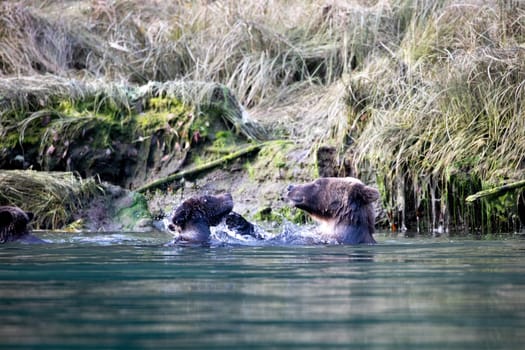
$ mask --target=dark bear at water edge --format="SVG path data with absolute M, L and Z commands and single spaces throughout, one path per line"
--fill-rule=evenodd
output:
M 293 206 L 306 211 L 312 218 L 320 223 L 321 238 L 328 242 L 335 242 L 341 244 L 372 244 L 376 242 L 372 235 L 375 230 L 375 213 L 373 202 L 379 199 L 379 193 L 377 189 L 367 186 L 357 179 L 349 177 L 343 178 L 327 177 L 318 179 L 312 182 L 300 185 L 290 185 L 287 189 L 287 198 Z
M 222 224 L 231 234 L 258 239 L 264 239 L 252 224 L 239 214 L 233 211 L 233 200 L 231 194 L 227 193 L 218 195 L 204 195 L 192 197 L 186 200 L 175 209 L 169 219 L 168 229 L 174 232 L 179 232 L 174 243 L 208 243 L 211 233 L 210 227 Z
M 29 243 L 40 243 L 45 242 L 30 234 L 28 226 L 29 223 L 34 217 L 33 213 L 27 212 L 16 206 L 0 206 L 0 243 L 5 243 L 15 241 L 19 241 Z
M 167 227 L 173 231 L 180 231 L 178 236 L 175 242 L 202 243 L 208 241 L 211 233 L 210 226 L 216 226 L 233 210 L 233 200 L 230 193 L 218 195 L 205 195 L 192 197 L 186 200 L 174 210 L 170 218 L 170 223 Z

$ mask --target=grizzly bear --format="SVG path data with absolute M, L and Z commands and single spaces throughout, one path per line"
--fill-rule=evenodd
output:
M 321 223 L 320 232 L 322 240 L 342 244 L 372 244 L 376 242 L 372 235 L 374 233 L 375 217 L 373 202 L 379 199 L 379 192 L 374 188 L 367 186 L 357 179 L 349 177 L 343 178 L 327 177 L 318 179 L 312 182 L 300 185 L 290 185 L 287 189 L 287 198 L 293 206 L 305 211 L 315 220 Z
M 255 238 L 260 240 L 264 238 L 256 229 L 255 226 L 239 214 L 233 211 L 233 201 L 230 193 L 219 195 L 205 195 L 192 197 L 186 200 L 178 207 L 174 210 L 172 215 L 169 219 L 170 223 L 167 228 L 171 231 L 178 231 L 179 233 L 175 243 L 208 243 L 211 233 L 210 226 L 220 226 L 226 229 L 224 233 L 227 235 L 238 236 L 245 238 L 250 237 Z
M 28 228 L 28 224 L 33 218 L 33 213 L 24 211 L 20 208 L 15 206 L 0 206 L 0 243 L 4 243 L 13 241 L 36 242 L 43 242 L 38 238 L 31 235 Z
M 171 223 L 168 228 L 173 231 L 179 230 L 180 232 L 175 242 L 204 243 L 208 241 L 211 233 L 210 226 L 216 226 L 233 210 L 233 200 L 230 193 L 218 195 L 204 195 L 192 197 L 186 200 L 174 210 L 170 219 Z

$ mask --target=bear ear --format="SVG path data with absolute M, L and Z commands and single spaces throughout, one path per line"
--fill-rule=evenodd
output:
M 368 203 L 370 203 L 374 202 L 379 199 L 380 195 L 378 190 L 374 188 L 369 186 L 365 186 L 365 189 L 363 195 L 364 200 Z
M 372 187 L 362 184 L 353 184 L 351 191 L 351 197 L 365 204 L 371 203 L 379 199 L 380 195 L 378 190 Z

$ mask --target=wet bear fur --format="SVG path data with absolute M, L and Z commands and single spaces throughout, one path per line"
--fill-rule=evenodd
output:
M 39 240 L 39 239 L 31 235 L 28 226 L 29 222 L 33 219 L 33 213 L 29 212 L 26 212 L 20 208 L 15 206 L 0 206 L 0 243 L 5 243 L 15 241 L 25 241 L 29 242 Z
M 192 197 L 186 200 L 174 210 L 170 219 L 171 224 L 167 227 L 173 231 L 179 230 L 180 232 L 176 241 L 195 243 L 203 243 L 208 241 L 211 233 L 210 226 L 216 226 L 233 210 L 233 201 L 230 193 L 218 195 L 204 195 Z
M 287 193 L 287 198 L 293 206 L 305 211 L 315 220 L 321 224 L 319 228 L 322 239 L 329 242 L 334 240 L 340 244 L 372 244 L 376 242 L 372 235 L 375 230 L 375 212 L 373 204 L 379 197 L 378 190 L 364 184 L 358 179 L 350 177 L 343 178 L 325 177 L 306 184 L 288 186 Z
M 265 238 L 256 230 L 255 225 L 246 220 L 243 216 L 233 211 L 226 216 L 225 221 L 226 227 L 232 232 L 238 235 L 248 237 L 252 237 L 256 239 L 261 240 Z

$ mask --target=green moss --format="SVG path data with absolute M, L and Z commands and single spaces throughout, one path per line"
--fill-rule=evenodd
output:
M 79 111 L 79 110 L 75 104 L 70 100 L 63 100 L 59 101 L 57 106 L 55 110 L 60 111 L 67 115 L 76 115 Z
M 517 194 L 514 192 L 510 192 L 503 195 L 495 197 L 486 197 L 481 199 L 483 220 L 484 227 L 482 227 L 482 231 L 486 233 L 507 232 L 513 232 L 514 220 L 518 221 L 519 219 L 515 218 L 516 205 L 517 201 Z
M 276 210 L 272 210 L 271 208 L 265 208 L 257 212 L 254 216 L 254 220 L 262 222 L 269 222 L 281 224 L 285 221 L 291 222 L 295 224 L 304 224 L 312 221 L 310 218 L 304 211 L 293 208 L 287 207 L 283 207 Z
M 11 148 L 16 146 L 16 145 L 19 141 L 19 136 L 18 132 L 10 132 L 2 136 L 0 143 L 0 148 Z
M 249 161 L 244 164 L 244 168 L 247 173 L 249 178 L 251 181 L 255 181 L 257 177 L 257 173 L 256 169 L 250 161 Z
M 257 159 L 250 165 L 253 167 L 252 172 L 255 176 L 255 180 L 263 182 L 264 181 L 271 180 L 293 179 L 294 175 L 292 170 L 293 166 L 288 159 L 288 154 L 293 148 L 293 144 L 286 141 L 277 141 L 266 144 L 268 146 L 263 147 L 258 154 Z
M 173 113 L 177 115 L 182 115 L 188 113 L 189 107 L 182 102 L 178 99 L 174 97 L 151 97 L 147 103 L 147 108 L 153 111 L 160 112 L 166 112 Z
M 167 129 L 176 136 L 188 137 L 188 131 L 184 132 L 189 126 L 191 109 L 176 98 L 156 97 L 150 98 L 146 103 L 146 110 L 139 113 L 123 105 L 121 107 L 114 99 L 98 96 L 78 102 L 68 100 L 61 100 L 56 103 L 56 111 L 65 116 L 78 119 L 78 123 L 83 125 L 75 128 L 72 120 L 66 125 L 52 125 L 48 127 L 65 139 L 75 139 L 80 130 L 84 136 L 89 133 L 91 145 L 96 148 L 102 148 L 111 147 L 112 140 L 119 139 L 125 139 L 132 140 L 150 135 L 160 129 Z
M 210 137 L 211 125 L 212 125 L 210 117 L 208 114 L 200 113 L 198 117 L 193 119 L 192 123 L 190 127 L 190 133 L 191 133 L 190 137 L 193 137 L 197 142 L 201 139 L 207 139 Z
M 51 108 L 68 116 L 76 117 L 90 115 L 95 115 L 102 118 L 114 121 L 125 121 L 128 117 L 130 113 L 130 107 L 125 103 L 117 100 L 102 92 L 92 96 L 88 96 L 84 99 L 75 101 L 75 100 L 66 99 L 58 100 L 50 105 Z
M 230 131 L 226 131 L 222 130 L 215 133 L 215 137 L 213 141 L 213 147 L 219 149 L 231 148 L 231 147 L 236 145 L 237 139 L 234 134 Z
M 148 203 L 145 197 L 141 194 L 134 192 L 130 194 L 132 197 L 131 205 L 122 208 L 116 213 L 116 217 L 121 224 L 123 225 L 123 229 L 131 229 L 135 228 L 139 220 L 144 219 L 151 219 L 151 215 L 148 209 Z
M 99 95 L 81 101 L 61 100 L 56 103 L 55 110 L 60 117 L 53 121 L 47 128 L 64 140 L 70 140 L 89 139 L 90 145 L 95 148 L 103 148 L 110 147 L 113 140 L 120 138 L 131 139 L 133 136 L 134 115 L 127 109 L 120 106 L 112 98 L 106 98 Z
M 165 112 L 149 112 L 141 114 L 136 116 L 136 130 L 143 135 L 148 134 L 153 131 L 164 128 L 169 125 L 170 120 L 177 118 L 173 113 L 163 111 Z

